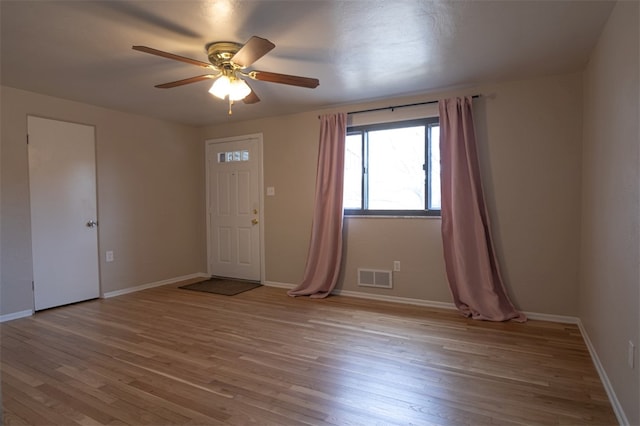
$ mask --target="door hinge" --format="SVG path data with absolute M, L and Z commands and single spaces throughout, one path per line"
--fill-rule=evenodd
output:
M 27 133 L 26 137 L 26 141 L 28 145 L 29 143 L 29 136 Z
M 32 281 L 32 291 L 35 291 L 34 281 Z

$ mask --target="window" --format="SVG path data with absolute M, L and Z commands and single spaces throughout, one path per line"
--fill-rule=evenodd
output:
M 347 129 L 345 153 L 344 202 L 345 215 L 375 215 L 440 216 L 440 178 L 439 123 L 438 118 L 429 118 L 416 120 L 351 127 Z
M 218 163 L 232 162 L 249 161 L 249 150 L 241 150 L 243 151 L 238 151 L 222 152 L 218 153 Z

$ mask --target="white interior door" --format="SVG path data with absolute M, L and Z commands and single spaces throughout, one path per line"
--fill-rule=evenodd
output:
M 261 215 L 260 191 L 261 179 L 261 149 L 259 137 L 249 137 L 235 140 L 207 141 L 207 184 L 209 271 L 211 275 L 260 281 L 261 275 L 261 255 L 260 251 L 261 227 L 260 221 Z
M 99 283 L 97 227 L 95 152 L 95 127 L 28 116 L 28 146 L 33 265 L 34 269 L 34 299 L 35 311 L 99 297 Z

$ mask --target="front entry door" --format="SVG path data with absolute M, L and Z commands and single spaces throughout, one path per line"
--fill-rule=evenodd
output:
M 28 148 L 34 290 L 34 310 L 39 310 L 99 297 L 95 150 L 95 127 L 28 116 Z
M 261 207 L 260 202 L 261 150 L 260 139 L 256 137 L 207 141 L 207 199 L 208 221 L 208 249 L 209 271 L 211 275 L 259 281 L 261 277 L 260 230 Z

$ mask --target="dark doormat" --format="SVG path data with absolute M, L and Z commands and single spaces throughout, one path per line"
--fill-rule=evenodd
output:
M 230 296 L 238 294 L 261 286 L 259 282 L 251 281 L 238 280 L 223 278 L 218 278 L 214 277 L 205 281 L 185 285 L 178 288 L 190 290 L 205 292 Z

